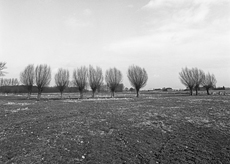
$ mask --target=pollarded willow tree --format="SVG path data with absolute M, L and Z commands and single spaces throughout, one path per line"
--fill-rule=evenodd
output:
M 47 65 L 45 64 L 41 65 L 43 64 L 39 65 L 35 68 L 35 80 L 38 91 L 38 94 L 37 99 L 40 100 L 42 92 L 43 92 L 44 87 L 48 86 L 50 84 L 51 78 L 51 68 Z
M 61 94 L 61 98 L 62 100 L 63 91 L 68 87 L 69 83 L 69 71 L 67 69 L 63 69 L 61 67 L 55 75 L 55 82 L 56 86 L 60 92 Z
M 4 76 L 5 72 L 2 70 L 6 69 L 6 65 L 5 67 L 6 63 L 4 62 L 0 62 L 0 76 Z
M 193 77 L 192 75 L 195 85 L 194 83 L 194 88 L 196 92 L 196 95 L 198 95 L 198 90 L 202 82 L 204 81 L 205 77 L 205 73 L 201 70 L 197 68 L 192 68 L 192 73 Z
M 20 74 L 20 81 L 24 86 L 27 89 L 28 93 L 28 99 L 30 99 L 31 95 L 34 82 L 35 76 L 34 65 L 30 64 L 32 65 L 28 65 Z
M 127 75 L 131 85 L 136 89 L 136 95 L 137 93 L 136 97 L 139 97 L 139 90 L 146 85 L 148 78 L 148 77 L 147 73 L 145 69 L 138 66 L 133 66 L 135 65 L 128 67 L 128 75 Z
M 100 67 L 92 68 L 94 67 L 90 65 L 89 68 L 89 85 L 92 90 L 92 97 L 94 97 L 96 90 L 98 90 L 103 83 L 103 76 L 102 69 Z
M 210 88 L 214 88 L 216 85 L 217 81 L 214 74 L 207 73 L 205 76 L 204 80 L 202 82 L 202 86 L 205 87 L 206 91 L 207 91 L 207 95 L 210 95 L 209 90 Z
M 86 89 L 87 83 L 88 71 L 86 67 L 84 66 L 80 68 L 79 68 L 76 70 L 74 70 L 73 75 L 73 84 L 77 87 L 78 87 L 80 93 L 80 97 L 81 99 L 83 98 L 83 94 L 85 87 Z
M 121 82 L 122 80 L 122 75 L 121 71 L 120 71 L 116 68 L 111 68 L 107 70 L 106 69 L 105 80 L 106 82 L 108 87 L 110 88 L 111 93 L 111 97 L 114 97 L 114 94 L 116 89 Z
M 193 73 L 191 69 L 189 69 L 186 67 L 187 68 L 182 68 L 182 70 L 179 74 L 179 76 L 181 83 L 187 87 L 188 89 L 189 87 L 190 93 L 191 96 L 193 93 L 193 89 L 195 85 L 195 82 L 193 78 Z

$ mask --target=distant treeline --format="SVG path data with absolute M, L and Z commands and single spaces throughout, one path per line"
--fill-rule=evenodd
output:
M 16 93 L 14 94 L 21 93 L 28 93 L 28 90 L 24 87 L 26 86 L 20 85 L 16 85 L 18 86 L 1 86 L 0 89 L 0 93 L 8 94 L 9 93 Z M 57 89 L 57 87 L 53 86 L 55 87 L 44 87 L 44 88 L 43 92 L 46 93 L 57 93 L 61 92 Z M 78 88 L 76 87 L 69 87 L 65 89 L 64 93 L 68 93 L 79 92 Z M 100 88 L 99 92 L 109 92 L 108 86 L 104 85 Z M 116 92 L 123 92 L 124 86 L 123 84 L 118 84 L 120 85 L 116 88 Z M 33 86 L 32 91 L 32 93 L 38 93 L 38 90 L 36 86 Z M 86 89 L 83 91 L 87 92 L 91 90 Z

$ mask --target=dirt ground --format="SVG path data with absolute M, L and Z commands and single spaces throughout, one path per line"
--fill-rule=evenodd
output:
M 45 163 L 49 164 L 62 163 L 113 164 L 171 164 L 175 163 L 190 164 L 230 164 L 230 96 L 199 96 L 147 94 L 137 99 L 133 97 L 82 99 L 66 99 L 62 100 L 56 99 L 44 99 L 40 101 L 33 100 L 28 100 L 23 96 L 0 96 L 0 163 L 29 163 Z

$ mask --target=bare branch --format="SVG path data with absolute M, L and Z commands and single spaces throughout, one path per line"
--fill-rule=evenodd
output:
M 217 81 L 214 74 L 207 73 L 205 76 L 204 80 L 202 82 L 203 87 L 205 87 L 208 95 L 210 95 L 209 90 L 211 88 L 217 87 L 216 86 Z
M 7 68 L 5 67 L 6 63 L 4 62 L 0 62 L 0 76 L 5 76 L 3 75 L 7 72 L 1 71 Z
M 198 91 L 199 87 L 204 80 L 205 78 L 205 73 L 201 70 L 197 68 L 192 68 L 192 75 L 195 85 L 194 83 L 194 87 L 196 91 L 196 95 L 198 95 Z
M 45 64 L 43 65 L 38 65 L 35 70 L 35 79 L 38 90 L 38 100 L 40 100 L 40 97 L 42 92 L 44 88 L 44 87 L 48 86 L 51 80 L 51 68 Z
M 183 69 L 182 70 L 179 74 L 180 75 L 180 79 L 182 83 L 183 84 L 190 89 L 190 93 L 192 96 L 192 91 L 194 87 L 196 91 L 196 96 L 198 93 L 198 89 L 201 84 L 203 81 L 205 77 L 205 75 L 203 71 L 197 68 L 188 69 L 187 67 Z
M 11 86 L 11 79 L 3 79 L 3 85 L 6 86 Z
M 100 67 L 96 67 L 96 69 L 94 69 L 90 64 L 89 69 L 89 83 L 90 87 L 92 90 L 92 97 L 94 97 L 95 91 L 100 88 L 100 87 L 103 83 L 103 76 L 102 69 Z
M 190 95 L 192 95 L 192 91 L 195 85 L 195 82 L 193 78 L 193 74 L 191 69 L 189 69 L 186 67 L 187 68 L 182 68 L 182 70 L 179 74 L 181 83 L 186 86 L 186 87 L 190 89 Z
M 34 66 L 35 65 L 28 65 L 24 70 L 24 71 L 20 73 L 20 81 L 25 87 L 28 91 L 28 99 L 29 99 L 31 95 L 34 82 L 35 77 Z
M 62 98 L 62 94 L 64 90 L 68 87 L 69 83 L 69 71 L 66 69 L 67 70 L 60 68 L 56 74 L 55 75 L 55 80 L 56 86 L 59 90 L 61 94 L 61 98 Z
M 19 85 L 19 82 L 17 78 L 12 78 L 11 81 L 11 85 L 14 86 L 15 86 Z
M 111 92 L 111 96 L 114 97 L 114 94 L 115 90 L 122 80 L 122 75 L 121 71 L 117 70 L 119 69 L 114 68 L 110 68 L 110 69 L 106 71 L 105 77 L 105 81 L 106 81 L 108 87 L 110 88 Z
M 135 65 L 131 66 L 130 66 L 128 70 L 128 78 L 129 80 L 131 85 L 135 88 L 137 93 L 137 97 L 139 97 L 139 92 L 140 88 L 144 87 L 146 85 L 148 78 L 147 72 L 146 72 L 144 68 L 142 69 L 141 67 L 137 66 L 133 66 Z
M 78 87 L 80 94 L 80 98 L 83 98 L 83 92 L 87 85 L 88 70 L 87 69 L 84 65 L 83 67 L 79 68 L 76 70 L 74 70 L 73 75 L 73 81 L 74 85 Z
M 15 86 L 19 85 L 19 83 L 17 79 L 18 78 L 8 78 L 10 79 L 1 78 L 0 81 L 0 86 Z

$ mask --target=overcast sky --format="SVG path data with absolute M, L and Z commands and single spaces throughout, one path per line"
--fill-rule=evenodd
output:
M 127 70 L 130 65 L 137 65 L 145 68 L 148 74 L 149 78 L 147 85 L 145 89 L 168 87 L 179 88 L 184 88 L 179 79 L 179 73 L 183 67 L 196 67 L 208 72 L 215 74 L 217 81 L 217 86 L 230 86 L 230 0 L 0 0 L 0 61 L 7 62 L 7 73 L 5 78 L 19 78 L 19 73 L 29 64 L 47 64 L 51 66 L 53 78 L 59 67 L 71 70 L 71 78 L 73 70 L 81 66 L 88 66 L 89 64 L 102 67 L 103 71 L 114 66 L 123 72 L 123 82 L 125 86 L 130 87 L 127 77 Z

